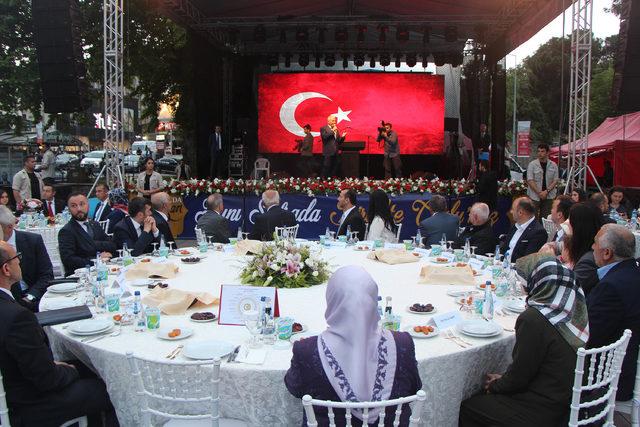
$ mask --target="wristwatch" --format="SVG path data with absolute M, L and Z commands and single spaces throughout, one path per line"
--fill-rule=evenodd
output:
M 28 300 L 29 302 L 33 302 L 35 299 L 35 297 L 33 295 L 29 294 L 27 294 L 24 298 Z

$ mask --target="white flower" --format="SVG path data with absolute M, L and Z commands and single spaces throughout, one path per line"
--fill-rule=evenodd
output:
M 253 272 L 252 277 L 255 278 L 258 276 L 258 272 L 257 270 Z
M 317 277 L 319 274 L 317 270 L 316 270 L 314 271 L 313 271 L 312 275 L 313 277 Z

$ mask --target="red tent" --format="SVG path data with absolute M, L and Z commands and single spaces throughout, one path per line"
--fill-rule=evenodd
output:
M 640 174 L 637 170 L 640 166 L 640 111 L 620 116 L 608 118 L 588 136 L 588 163 L 594 173 L 598 177 L 602 176 L 605 158 L 611 161 L 614 171 L 614 185 L 629 187 L 640 187 Z M 555 147 L 551 149 L 551 156 L 557 159 L 559 148 Z M 563 157 L 567 156 L 568 145 L 563 145 L 562 150 Z

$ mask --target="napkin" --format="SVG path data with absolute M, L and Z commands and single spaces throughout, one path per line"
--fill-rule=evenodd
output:
M 236 242 L 235 249 L 235 255 L 245 255 L 249 253 L 257 254 L 262 250 L 263 244 L 261 241 L 254 240 L 250 240 L 246 239 L 247 240 L 240 240 Z
M 175 278 L 179 267 L 172 263 L 164 263 L 160 264 L 152 263 L 139 263 L 129 267 L 125 274 L 126 280 L 131 280 L 153 278 L 170 279 Z
M 198 306 L 207 306 L 219 303 L 219 299 L 206 292 L 192 292 L 174 289 L 156 287 L 144 297 L 142 299 L 143 304 L 154 307 L 158 307 L 164 314 L 171 315 L 180 315 L 185 313 L 187 309 L 193 305 Z
M 419 258 L 410 252 L 408 252 L 404 249 L 377 249 L 367 254 L 369 259 L 377 260 L 390 265 L 408 263 L 418 262 Z
M 422 267 L 418 283 L 441 285 L 476 285 L 472 268 L 468 265 L 463 267 L 426 265 Z
M 242 346 L 237 355 L 234 361 L 236 362 L 248 364 L 260 365 L 264 363 L 266 359 L 267 354 L 267 350 L 263 347 L 264 348 L 251 349 L 245 346 Z

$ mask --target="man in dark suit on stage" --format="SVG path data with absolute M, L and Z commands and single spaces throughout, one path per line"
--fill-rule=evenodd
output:
M 78 363 L 71 364 L 54 361 L 46 335 L 34 314 L 16 302 L 10 291 L 12 284 L 22 281 L 20 262 L 21 255 L 7 242 L 0 241 L 0 364 L 9 412 L 10 420 L 13 425 L 40 427 L 56 427 L 72 419 L 107 411 L 107 425 L 118 426 L 104 383 L 100 379 L 89 373 L 88 369 Z
M 70 195 L 67 203 L 72 219 L 60 230 L 58 237 L 59 251 L 66 275 L 74 274 L 74 270 L 93 264 L 97 253 L 101 253 L 101 258 L 110 259 L 116 251 L 116 247 L 98 223 L 87 219 L 89 207 L 87 197 L 79 191 Z
M 223 198 L 221 194 L 216 193 L 208 196 L 206 203 L 207 211 L 198 218 L 197 222 L 197 226 L 204 232 L 207 237 L 212 237 L 212 241 L 218 243 L 229 243 L 230 231 L 230 221 L 221 215 L 224 209 Z
M 119 222 L 114 229 L 114 234 L 113 239 L 118 249 L 122 249 L 125 243 L 133 256 L 137 256 L 154 251 L 153 250 L 152 242 L 160 243 L 160 232 L 151 211 L 151 202 L 143 197 L 136 197 L 130 201 L 128 210 L 129 215 Z
M 103 183 L 96 184 L 95 194 L 99 202 L 95 209 L 93 219 L 98 222 L 105 221 L 108 217 L 112 210 L 112 209 L 109 203 L 109 188 L 107 184 Z
M 43 184 L 42 197 L 42 204 L 40 207 L 41 212 L 47 217 L 54 217 L 63 211 L 65 206 L 64 201 L 59 199 L 55 197 L 56 193 L 56 190 L 53 184 Z
M 169 216 L 171 208 L 171 200 L 169 196 L 166 192 L 159 192 L 161 193 L 156 193 L 151 196 L 151 201 L 153 208 L 152 215 L 156 222 L 156 226 L 160 232 L 160 235 L 164 238 L 165 242 L 175 242 L 174 237 L 171 231 L 169 221 Z
M 338 159 L 338 152 L 340 147 L 346 136 L 347 132 L 345 130 L 341 135 L 336 124 L 336 116 L 332 114 L 327 119 L 327 125 L 321 128 L 320 131 L 323 147 L 323 159 L 322 177 L 332 177 L 337 175 Z
M 454 241 L 457 237 L 459 229 L 459 219 L 457 216 L 447 212 L 447 203 L 445 197 L 438 195 L 434 195 L 428 202 L 432 212 L 431 216 L 421 221 L 419 226 L 421 235 L 424 239 L 424 243 L 428 249 L 432 244 L 439 244 L 444 234 L 447 241 Z
M 275 190 L 266 190 L 262 195 L 262 202 L 266 211 L 262 214 L 256 214 L 254 226 L 249 238 L 255 240 L 269 241 L 273 240 L 273 235 L 276 227 L 288 227 L 295 226 L 297 223 L 294 214 L 279 207 L 280 203 L 279 193 Z
M 357 204 L 357 197 L 356 192 L 352 189 L 346 189 L 341 191 L 338 197 L 337 206 L 343 213 L 340 220 L 337 236 L 346 235 L 347 229 L 350 228 L 351 232 L 358 232 L 357 237 L 360 241 L 365 239 L 366 226 L 363 218 L 359 211 Z
M 220 125 L 216 125 L 213 133 L 209 136 L 209 140 L 208 142 L 209 146 L 210 160 L 210 178 L 213 179 L 220 176 L 223 169 L 223 159 L 222 161 L 223 153 L 223 144 L 222 129 Z
M 511 211 L 514 222 L 514 224 L 507 236 L 501 243 L 501 251 L 504 255 L 508 251 L 511 256 L 511 263 L 522 257 L 537 252 L 546 242 L 548 238 L 548 234 L 541 224 L 535 219 L 536 207 L 532 200 L 527 197 L 520 197 L 513 201 Z

